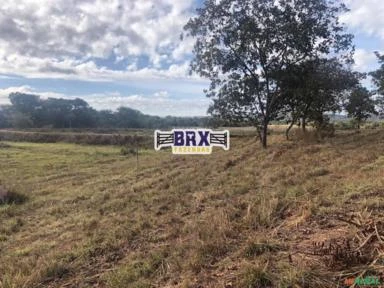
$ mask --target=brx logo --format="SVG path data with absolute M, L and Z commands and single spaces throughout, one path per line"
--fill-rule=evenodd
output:
M 229 150 L 229 130 L 219 131 L 213 131 L 210 129 L 174 129 L 170 131 L 164 131 L 156 130 L 154 134 L 154 142 L 155 150 L 159 151 L 161 148 L 172 147 L 172 154 L 211 154 L 212 150 L 214 146 L 223 148 L 225 150 Z

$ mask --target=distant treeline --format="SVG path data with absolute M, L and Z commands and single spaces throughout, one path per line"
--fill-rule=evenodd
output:
M 171 116 L 163 117 L 147 115 L 137 110 L 126 107 L 119 107 L 117 111 L 105 110 L 98 111 L 89 106 L 87 102 L 80 98 L 72 99 L 59 99 L 53 98 L 43 99 L 36 95 L 20 93 L 11 93 L 9 97 L 11 104 L 0 106 L 0 128 L 158 128 L 181 127 L 195 127 L 207 125 L 210 120 L 208 117 L 175 117 Z

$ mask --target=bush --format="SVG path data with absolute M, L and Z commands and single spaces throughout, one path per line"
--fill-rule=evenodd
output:
M 125 156 L 126 155 L 136 155 L 137 151 L 138 150 L 131 147 L 122 147 L 120 151 L 120 154 Z
M 335 128 L 341 130 L 350 130 L 355 129 L 356 125 L 355 121 L 353 120 L 349 120 L 345 121 L 341 121 L 334 123 Z
M 25 202 L 27 198 L 25 195 L 14 192 L 8 190 L 4 187 L 0 185 L 0 205 L 3 204 L 21 204 Z
M 11 146 L 5 143 L 1 143 L 0 141 L 0 149 L 5 148 L 10 148 Z
M 329 117 L 325 116 L 323 117 L 321 117 L 319 121 L 315 121 L 314 124 L 314 128 L 315 126 L 317 136 L 321 139 L 325 138 L 334 137 L 335 133 L 335 127 L 333 123 L 330 123 L 330 121 Z
M 268 287 L 272 287 L 273 285 L 272 278 L 270 274 L 266 271 L 266 269 L 259 266 L 253 265 L 249 265 L 245 267 L 244 267 L 240 273 L 237 280 L 238 284 L 239 287 L 256 288 Z
M 335 133 L 335 128 L 333 124 L 331 123 L 326 123 L 317 129 L 317 130 L 319 134 L 320 138 L 334 137 Z
M 244 253 L 246 258 L 254 258 L 255 256 L 259 256 L 267 252 L 275 252 L 280 250 L 281 249 L 280 245 L 266 242 L 250 242 L 246 247 Z
M 381 126 L 379 122 L 370 122 L 372 123 L 368 123 L 365 125 L 364 126 L 365 129 L 379 129 Z

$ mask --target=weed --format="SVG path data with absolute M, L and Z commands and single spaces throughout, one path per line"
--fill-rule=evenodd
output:
M 70 269 L 68 264 L 61 262 L 55 262 L 48 264 L 44 272 L 43 273 L 43 279 L 46 279 L 46 281 L 50 281 L 59 278 L 61 278 L 70 273 Z
M 244 267 L 243 267 L 238 276 L 237 283 L 238 281 L 238 287 L 253 288 L 258 288 L 273 287 L 272 276 L 266 271 L 266 267 L 261 267 L 257 265 L 248 265 Z
M 1 186 L 0 187 L 0 205 L 9 204 L 20 204 L 24 203 L 27 199 L 27 197 L 23 194 L 7 190 L 5 187 Z
M 0 142 L 0 149 L 10 148 L 12 146 L 6 143 Z
M 267 252 L 276 252 L 280 250 L 282 246 L 278 244 L 274 244 L 266 242 L 265 243 L 261 242 L 250 242 L 246 247 L 244 253 L 244 255 L 248 258 L 253 258 L 253 257 L 261 255 Z
M 135 148 L 129 147 L 122 147 L 120 151 L 120 154 L 125 156 L 126 155 L 136 155 L 137 151 Z
M 330 173 L 328 169 L 324 168 L 317 168 L 313 170 L 308 173 L 308 177 L 317 177 L 324 176 Z

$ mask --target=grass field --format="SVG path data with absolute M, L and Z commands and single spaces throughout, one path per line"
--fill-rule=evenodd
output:
M 263 151 L 254 136 L 233 137 L 228 153 L 216 148 L 210 156 L 174 156 L 168 151 L 141 150 L 138 163 L 135 154 L 121 155 L 120 147 L 53 143 L 4 142 L 0 146 L 0 185 L 12 194 L 11 201 L 4 201 L 0 206 L 0 287 L 118 287 L 125 288 L 136 287 L 336 287 L 352 276 L 372 276 L 384 272 L 384 216 L 384 130 L 367 130 L 357 133 L 350 131 L 338 132 L 334 138 L 318 143 L 286 141 L 282 135 L 271 135 L 269 148 Z

